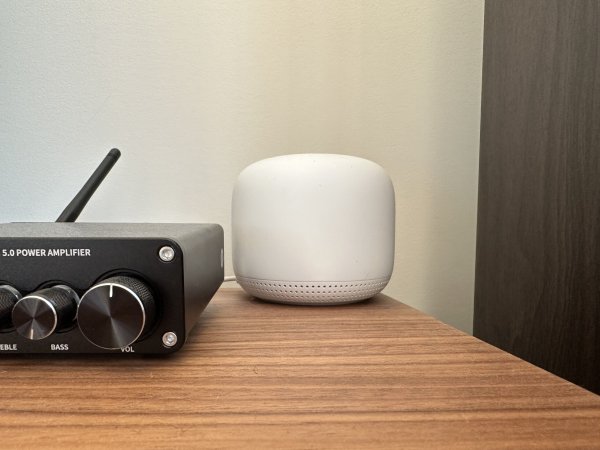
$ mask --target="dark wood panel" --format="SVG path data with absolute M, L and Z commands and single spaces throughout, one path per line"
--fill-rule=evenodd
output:
M 600 393 L 600 2 L 591 0 L 487 0 L 485 22 L 479 201 L 474 335 L 587 388 Z

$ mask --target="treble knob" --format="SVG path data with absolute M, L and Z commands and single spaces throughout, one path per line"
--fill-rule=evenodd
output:
M 11 315 L 13 308 L 16 303 L 21 297 L 21 295 L 19 291 L 11 286 L 7 285 L 0 285 L 0 330 L 6 329 L 11 327 Z
M 24 337 L 31 340 L 38 340 L 46 338 L 56 331 L 70 326 L 73 322 L 79 297 L 69 286 L 58 285 L 50 288 L 42 289 L 26 296 L 17 301 L 12 310 L 12 320 L 17 332 Z
M 82 333 L 92 344 L 105 349 L 120 349 L 131 345 L 141 337 L 152 327 L 156 313 L 155 302 L 151 291 L 147 285 L 139 279 L 128 276 L 116 276 L 102 281 L 91 288 L 84 294 L 79 304 L 77 318 L 79 327 Z

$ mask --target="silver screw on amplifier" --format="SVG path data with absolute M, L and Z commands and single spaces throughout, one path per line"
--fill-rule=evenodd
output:
M 172 347 L 176 345 L 178 340 L 176 333 L 172 332 L 166 332 L 162 337 L 162 341 L 165 346 L 168 347 Z
M 163 246 L 159 251 L 159 257 L 162 261 L 166 262 L 170 262 L 174 259 L 175 255 L 175 251 L 172 247 L 168 246 Z

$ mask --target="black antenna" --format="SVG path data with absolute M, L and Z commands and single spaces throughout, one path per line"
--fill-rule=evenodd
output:
M 121 151 L 113 147 L 82 188 L 64 210 L 55 222 L 75 222 L 82 211 L 99 186 L 115 164 L 121 155 Z

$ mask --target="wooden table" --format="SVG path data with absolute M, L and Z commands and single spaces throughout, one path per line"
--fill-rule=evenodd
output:
M 207 309 L 185 347 L 178 354 L 165 358 L 118 355 L 109 357 L 3 357 L 1 364 L 2 392 L 0 403 L 0 448 L 124 447 L 128 448 L 235 447 L 258 448 L 478 448 L 511 447 L 600 448 L 600 397 L 595 395 L 456 330 L 384 295 L 360 304 L 337 307 L 296 307 L 263 303 L 246 297 L 240 290 L 221 290 Z

